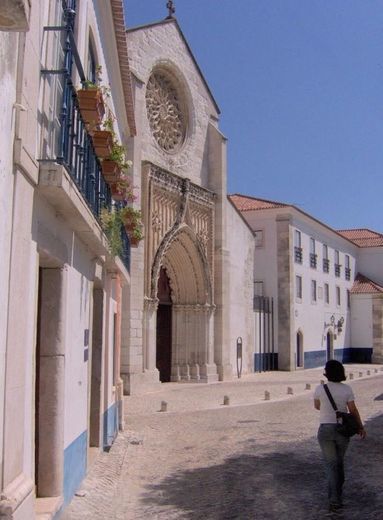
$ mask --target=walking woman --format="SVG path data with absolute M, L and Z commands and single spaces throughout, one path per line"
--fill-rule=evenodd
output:
M 314 407 L 320 411 L 320 424 L 318 432 L 318 440 L 322 453 L 326 468 L 328 487 L 329 508 L 330 512 L 338 512 L 342 507 L 342 489 L 345 478 L 344 473 L 344 458 L 349 442 L 349 438 L 344 436 L 337 431 L 337 417 L 332 405 L 326 393 L 324 385 L 320 384 L 315 390 L 314 395 Z M 360 428 L 358 433 L 363 440 L 366 435 L 358 410 L 355 403 L 355 399 L 352 388 L 348 385 L 343 383 L 346 379 L 345 371 L 343 365 L 339 361 L 331 360 L 326 363 L 324 374 L 328 380 L 327 386 L 330 391 L 339 411 L 344 412 L 349 411 L 356 419 Z

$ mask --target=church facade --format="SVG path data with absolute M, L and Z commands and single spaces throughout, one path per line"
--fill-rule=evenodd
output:
M 228 220 L 233 209 L 227 200 L 226 187 L 226 140 L 219 130 L 219 109 L 176 20 L 170 17 L 161 22 L 126 31 L 133 83 L 137 136 L 131 140 L 130 157 L 133 163 L 134 184 L 140 188 L 141 198 L 137 204 L 144 217 L 144 241 L 132 255 L 132 283 L 128 308 L 130 317 L 122 337 L 122 375 L 126 392 L 131 393 L 159 382 L 174 381 L 212 382 L 232 377 L 236 361 L 236 337 L 247 334 L 246 348 L 252 350 L 252 326 L 236 331 L 232 324 L 251 321 L 252 289 L 249 243 L 252 239 L 252 232 L 238 215 L 234 216 L 246 237 L 237 254 L 232 255 Z M 242 267 L 247 260 L 249 278 L 234 299 L 230 289 L 231 263 Z M 246 355 L 245 370 L 252 370 L 251 356 Z

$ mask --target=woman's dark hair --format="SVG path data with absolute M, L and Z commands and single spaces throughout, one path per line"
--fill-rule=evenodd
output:
M 340 362 L 336 360 L 328 360 L 325 366 L 325 370 L 324 374 L 330 382 L 338 382 L 345 381 L 346 377 L 344 367 L 341 362 Z

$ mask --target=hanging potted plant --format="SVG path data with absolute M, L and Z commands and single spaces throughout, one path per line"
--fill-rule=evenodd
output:
M 112 151 L 113 143 L 113 136 L 111 132 L 107 130 L 94 130 L 92 133 L 92 139 L 93 145 L 96 155 L 100 158 L 105 158 L 109 157 Z
M 121 174 L 127 171 L 131 166 L 131 161 L 127 161 L 125 157 L 125 150 L 124 146 L 118 143 L 116 139 L 114 141 L 111 152 L 107 158 L 102 160 L 102 169 L 105 180 L 109 183 L 116 183 L 121 178 Z
M 120 212 L 116 208 L 112 208 L 112 210 L 108 210 L 107 208 L 102 208 L 100 218 L 102 228 L 107 236 L 109 244 L 109 250 L 112 256 L 120 256 L 123 252 L 123 245 L 121 235 L 121 230 L 122 224 Z
M 141 227 L 136 227 L 131 234 L 128 234 L 131 247 L 138 247 L 139 243 L 144 237 L 143 232 L 143 228 Z
M 121 220 L 130 239 L 131 246 L 137 246 L 140 241 L 144 238 L 143 231 L 142 215 L 141 211 L 130 206 L 126 206 L 120 209 L 120 214 Z
M 113 200 L 120 201 L 133 202 L 137 199 L 133 192 L 133 188 L 129 179 L 126 174 L 121 174 L 121 175 L 118 181 L 114 183 L 110 183 L 110 187 Z
M 105 107 L 103 97 L 103 88 L 96 84 L 90 81 L 84 81 L 82 87 L 82 88 L 77 91 L 77 97 L 82 118 L 91 130 L 99 127 L 104 116 L 105 112 Z

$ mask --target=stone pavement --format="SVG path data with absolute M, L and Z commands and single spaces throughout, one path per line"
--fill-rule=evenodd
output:
M 322 378 L 322 368 L 292 372 L 273 372 L 247 375 L 238 380 L 207 385 L 170 383 L 145 396 L 126 396 L 126 431 L 119 436 L 109 453 L 102 453 L 91 469 L 81 489 L 64 514 L 64 520 L 138 520 L 143 519 L 274 520 L 316 520 L 326 516 L 323 468 L 316 440 L 317 414 L 312 405 L 312 391 Z M 349 450 L 345 491 L 348 504 L 343 517 L 347 520 L 358 519 L 379 520 L 383 518 L 383 499 L 381 491 L 383 472 L 381 463 L 383 440 L 383 372 L 378 365 L 346 365 L 346 371 L 355 375 L 351 383 L 357 395 L 357 402 L 363 417 L 367 421 L 368 437 L 366 441 L 352 440 Z M 167 403 L 167 412 L 160 412 L 162 400 Z M 230 405 L 223 406 L 224 395 L 230 398 Z M 270 392 L 271 401 L 264 400 L 265 390 Z M 287 393 L 287 387 L 292 388 L 293 396 Z

